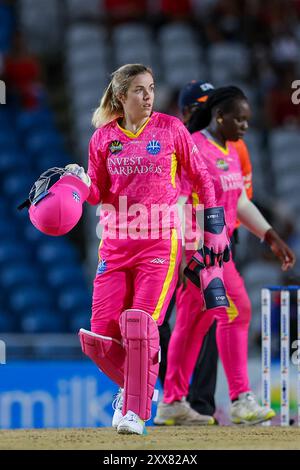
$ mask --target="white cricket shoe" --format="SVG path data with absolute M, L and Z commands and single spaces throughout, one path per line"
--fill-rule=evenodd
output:
M 235 424 L 239 424 L 254 425 L 262 422 L 271 420 L 276 414 L 271 408 L 259 405 L 258 401 L 252 391 L 240 394 L 237 400 L 232 403 L 230 413 L 231 417 L 231 421 Z
M 116 429 L 117 429 L 118 425 L 120 421 L 123 417 L 122 411 L 123 403 L 123 396 L 124 392 L 122 388 L 119 388 L 119 390 L 114 399 L 112 405 L 114 412 L 112 420 L 112 427 Z
M 185 397 L 179 401 L 175 401 L 172 403 L 168 404 L 161 401 L 158 405 L 157 409 L 157 413 L 154 419 L 154 424 L 159 425 L 184 425 L 188 426 L 203 425 L 210 425 L 217 424 L 213 416 L 203 415 L 197 412 L 191 408 L 189 402 L 187 402 Z
M 119 423 L 117 428 L 117 432 L 121 434 L 132 434 L 143 435 L 145 431 L 145 423 L 142 419 L 141 420 L 137 414 L 129 410 L 128 410 L 125 416 L 123 416 Z

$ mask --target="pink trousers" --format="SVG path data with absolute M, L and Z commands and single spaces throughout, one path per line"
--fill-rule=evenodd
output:
M 178 280 L 178 271 L 181 254 L 181 241 L 178 237 L 177 229 L 172 229 L 169 239 L 152 240 L 148 239 L 134 240 L 130 239 L 122 240 L 112 240 L 107 238 L 100 244 L 99 259 L 96 276 L 94 282 L 91 325 L 92 332 L 117 339 L 121 339 L 119 320 L 121 313 L 127 309 L 140 309 L 151 315 L 159 326 L 163 321 L 165 314 Z
M 230 307 L 203 311 L 203 302 L 201 291 L 189 281 L 185 290 L 181 285 L 177 292 L 176 303 L 176 321 L 169 345 L 167 364 L 167 370 L 164 388 L 164 402 L 170 403 L 188 395 L 189 384 L 204 337 L 214 320 L 217 319 L 217 341 L 218 349 L 228 382 L 230 399 L 235 399 L 239 394 L 250 390 L 247 365 L 248 359 L 248 332 L 251 315 L 251 305 L 243 280 L 237 270 L 233 261 L 224 264 L 224 280 L 227 293 L 230 303 Z M 187 253 L 188 260 L 192 253 Z

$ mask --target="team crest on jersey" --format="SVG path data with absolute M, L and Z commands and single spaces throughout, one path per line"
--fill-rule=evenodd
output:
M 112 141 L 109 147 L 110 152 L 112 153 L 116 153 L 120 152 L 123 148 L 123 144 L 118 140 L 113 140 L 115 141 Z
M 217 159 L 216 164 L 217 168 L 221 170 L 227 171 L 229 169 L 229 165 L 228 162 L 227 162 L 223 159 Z
M 161 149 L 161 145 L 159 141 L 155 140 L 150 140 L 146 148 L 148 152 L 149 153 L 153 155 L 157 155 L 160 151 Z

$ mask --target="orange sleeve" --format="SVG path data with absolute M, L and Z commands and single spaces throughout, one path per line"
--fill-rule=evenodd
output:
M 244 140 L 241 139 L 237 141 L 232 143 L 236 149 L 238 153 L 240 160 L 243 177 L 244 181 L 244 185 L 249 199 L 252 199 L 253 195 L 252 174 L 252 166 L 248 149 L 244 141 Z

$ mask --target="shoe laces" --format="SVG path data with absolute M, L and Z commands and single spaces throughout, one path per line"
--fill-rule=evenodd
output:
M 135 413 L 129 410 L 128 411 L 126 415 L 126 419 L 131 422 L 139 423 L 144 424 L 144 421 Z
M 190 403 L 187 401 L 186 397 L 182 397 L 180 401 L 178 402 L 186 408 L 189 408 L 190 407 Z
M 249 393 L 248 391 L 245 397 L 249 402 L 255 402 L 253 403 L 257 404 L 257 400 L 253 392 L 250 391 Z
M 253 392 L 248 392 L 246 396 L 245 397 L 246 400 L 249 408 L 254 411 L 261 407 L 260 406 L 255 395 L 254 396 Z
M 127 417 L 128 421 L 137 422 L 138 422 L 139 418 L 138 417 L 135 413 L 131 412 L 128 412 L 128 416 Z
M 116 394 L 114 395 L 112 405 L 113 410 L 119 409 L 120 410 L 122 409 L 123 405 L 123 390 L 120 388 Z

